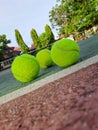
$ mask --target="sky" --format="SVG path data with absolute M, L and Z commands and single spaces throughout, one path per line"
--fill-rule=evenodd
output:
M 7 38 L 11 40 L 11 44 L 10 42 L 9 46 L 15 46 L 17 47 L 18 45 L 16 41 L 15 34 L 15 29 L 18 29 L 21 34 L 23 39 L 28 46 L 30 46 L 33 42 L 31 38 L 30 32 L 33 27 L 37 32 L 39 36 L 43 31 L 44 33 L 44 27 L 47 23 L 51 28 L 52 29 L 51 24 L 49 21 L 49 11 L 51 11 L 53 6 L 57 5 L 56 4 L 56 0 L 2 0 L 2 1 L 0 0 L 0 35 L 5 34 Z M 56 31 L 54 30 L 52 30 L 55 35 Z

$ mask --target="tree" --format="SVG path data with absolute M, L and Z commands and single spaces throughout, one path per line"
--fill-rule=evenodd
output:
M 50 49 L 51 48 L 51 44 L 55 41 L 53 32 L 52 31 L 49 25 L 47 23 L 45 26 L 45 32 L 42 33 L 39 37 L 39 39 L 43 48 L 46 47 L 48 47 Z
M 86 30 L 84 29 L 88 29 L 94 25 L 97 24 L 98 18 L 98 0 L 57 0 L 57 3 L 59 3 L 54 6 L 56 7 L 53 7 L 49 14 L 49 19 L 51 23 L 53 28 L 57 28 L 59 32 L 59 33 L 63 33 L 62 32 L 66 34 L 66 35 L 70 33 L 77 32 L 77 31 L 80 32 Z
M 7 39 L 5 34 L 1 34 L 3 35 L 0 35 L 0 61 L 4 60 L 4 57 L 5 49 L 7 45 L 8 44 L 12 41 L 8 40 Z
M 46 23 L 45 28 L 46 36 L 48 41 L 48 45 L 49 45 L 55 41 L 54 35 L 49 25 L 47 24 Z
M 31 33 L 31 37 L 34 43 L 35 48 L 38 50 L 39 50 L 50 45 L 50 44 L 54 42 L 54 36 L 52 31 L 49 25 L 46 24 L 45 27 L 45 32 L 44 32 L 39 35 L 37 33 L 35 29 L 32 29 L 30 33 Z
M 31 37 L 34 43 L 34 48 L 35 46 L 36 50 L 38 50 L 42 47 L 40 42 L 39 37 L 35 29 L 32 29 L 30 33 L 31 35 Z
M 29 48 L 25 43 L 20 33 L 17 29 L 15 29 L 15 33 L 16 39 L 17 42 L 20 47 L 20 49 L 22 52 L 23 53 L 28 53 L 29 52 Z
M 41 48 L 43 48 L 47 46 L 48 46 L 48 34 L 47 36 L 46 32 L 44 32 L 39 35 L 39 39 L 41 46 Z

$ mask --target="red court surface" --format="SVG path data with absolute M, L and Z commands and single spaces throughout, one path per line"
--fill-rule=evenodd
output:
M 46 85 L 40 88 L 9 102 L 4 104 L 0 106 L 0 130 L 98 130 L 98 62 L 95 64 L 91 65 L 86 68 L 84 68 L 74 73 L 57 80 Z

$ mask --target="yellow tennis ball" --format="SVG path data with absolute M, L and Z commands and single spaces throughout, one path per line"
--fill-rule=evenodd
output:
M 44 49 L 40 51 L 36 54 L 36 59 L 37 59 L 40 65 L 40 67 L 45 69 L 52 65 L 53 63 L 51 56 L 51 54 L 50 50 L 46 49 Z
M 68 39 L 62 39 L 60 40 L 59 40 L 54 43 L 53 44 L 51 50 L 51 56 L 54 63 L 61 67 L 66 67 L 71 65 L 77 62 L 78 59 L 80 55 L 80 50 L 79 46 L 75 41 Z
M 14 77 L 18 80 L 22 82 L 28 82 L 36 78 L 39 73 L 40 69 L 39 63 L 38 62 L 35 57 L 29 54 L 22 54 L 21 56 L 17 56 L 12 63 L 11 70 L 13 74 Z

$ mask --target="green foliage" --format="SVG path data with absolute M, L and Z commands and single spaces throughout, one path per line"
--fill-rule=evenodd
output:
M 31 37 L 34 43 L 35 48 L 38 50 L 39 50 L 45 47 L 50 45 L 50 44 L 54 42 L 54 36 L 52 31 L 49 25 L 46 24 L 45 28 L 45 32 L 41 33 L 38 37 L 36 30 L 34 29 L 32 29 L 30 33 L 31 33 Z
M 16 40 L 18 44 L 19 45 L 22 52 L 23 53 L 28 53 L 29 52 L 29 48 L 25 43 L 20 33 L 16 28 L 15 31 Z
M 54 42 L 55 41 L 53 32 L 52 31 L 49 25 L 46 24 L 45 29 L 46 34 L 48 42 L 48 44 L 50 44 Z
M 50 16 L 49 14 L 51 25 L 52 23 L 52 27 L 58 27 L 59 33 L 60 31 L 61 30 L 65 30 L 65 32 L 70 33 L 79 31 L 78 32 L 84 31 L 82 30 L 88 29 L 93 26 L 93 25 L 98 24 L 98 0 L 57 0 L 57 3 L 55 7 L 54 6 L 50 12 Z
M 35 29 L 32 29 L 30 33 L 31 35 L 31 37 L 34 43 L 35 48 L 38 50 L 42 47 L 37 33 Z
M 3 35 L 0 35 L 0 60 L 1 62 L 4 58 L 5 49 L 7 45 L 8 44 L 12 41 L 8 40 L 7 39 L 5 34 L 1 34 Z
M 44 32 L 39 35 L 39 40 L 42 48 L 43 48 L 48 45 L 49 41 L 48 40 L 48 35 Z

